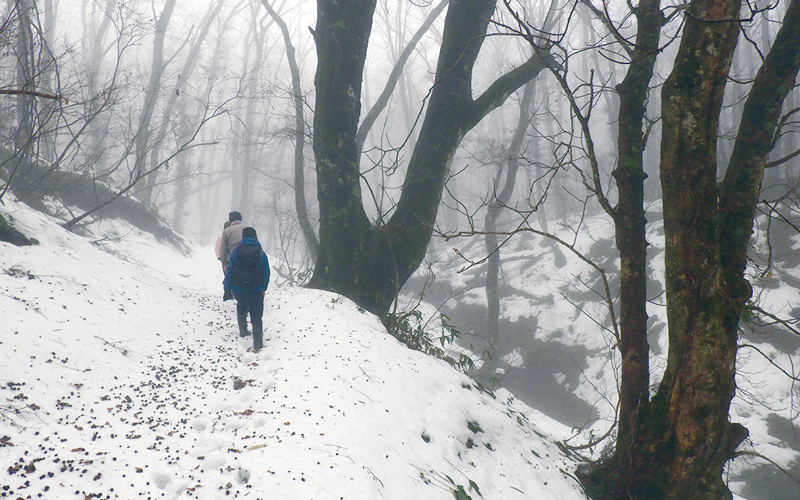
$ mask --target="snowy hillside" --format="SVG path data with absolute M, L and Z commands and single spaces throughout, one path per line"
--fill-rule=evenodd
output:
M 96 223 L 84 237 L 68 233 L 49 218 L 9 199 L 7 194 L 1 213 L 40 245 L 20 248 L 0 242 L 0 488 L 0 496 L 10 498 L 154 498 L 351 499 L 585 499 L 572 475 L 577 463 L 555 444 L 571 435 L 570 429 L 517 401 L 504 389 L 491 396 L 447 364 L 406 348 L 383 330 L 379 321 L 341 297 L 321 292 L 272 286 L 266 295 L 265 348 L 257 353 L 248 348 L 252 340 L 237 337 L 233 302 L 221 303 L 221 271 L 210 249 L 197 248 L 187 257 L 120 223 Z
M 607 434 L 615 419 L 620 362 L 599 273 L 568 249 L 540 236 L 521 234 L 513 237 L 501 251 L 501 327 L 500 352 L 504 362 L 496 378 L 520 400 L 565 424 L 581 430 L 582 436 L 569 442 L 576 445 Z M 733 492 L 749 500 L 795 500 L 800 498 L 800 483 L 780 471 L 775 464 L 800 479 L 800 427 L 796 420 L 799 413 L 800 336 L 761 313 L 754 313 L 750 324 L 743 326 L 738 359 L 737 392 L 731 406 L 731 420 L 745 425 L 751 434 L 739 450 L 745 453 L 727 466 L 724 478 Z M 481 238 L 451 241 L 429 255 L 438 284 L 432 288 L 446 301 L 444 311 L 452 318 L 459 318 L 463 341 L 481 352 L 486 323 L 485 264 L 469 267 L 467 258 L 479 262 L 486 254 Z M 760 232 L 751 251 L 754 260 L 749 270 L 754 302 L 775 318 L 783 318 L 796 325 L 800 309 L 797 304 L 800 293 L 800 237 L 795 229 L 772 221 L 769 246 L 763 234 L 769 224 L 763 217 L 758 221 Z M 648 208 L 648 258 L 651 277 L 648 287 L 649 336 L 652 389 L 653 393 L 665 368 L 668 344 L 663 276 L 663 235 L 659 203 Z M 605 270 L 612 291 L 618 289 L 618 256 L 614 246 L 614 227 L 603 214 L 581 220 L 551 225 L 552 232 Z M 607 440 L 594 449 L 594 457 L 613 441 Z M 765 267 L 770 255 L 772 267 Z

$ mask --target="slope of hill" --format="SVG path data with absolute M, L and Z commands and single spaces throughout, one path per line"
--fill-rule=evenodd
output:
M 498 342 L 503 362 L 495 378 L 525 403 L 567 425 L 582 429 L 583 437 L 569 442 L 577 444 L 605 435 L 615 420 L 619 371 L 619 355 L 599 273 L 570 250 L 544 238 L 523 233 L 510 239 L 501 251 L 501 336 Z M 757 236 L 751 249 L 752 263 L 747 273 L 753 285 L 753 303 L 772 316 L 755 311 L 742 326 L 738 359 L 737 392 L 731 406 L 731 420 L 747 426 L 751 436 L 738 450 L 744 453 L 726 467 L 725 478 L 733 492 L 749 500 L 792 500 L 800 498 L 800 483 L 779 470 L 776 465 L 800 479 L 800 428 L 796 419 L 800 412 L 798 385 L 800 378 L 800 343 L 797 299 L 800 294 L 800 236 L 795 228 L 776 220 L 769 222 L 762 216 L 757 221 Z M 445 302 L 443 309 L 452 318 L 459 318 L 463 341 L 481 352 L 486 329 L 485 264 L 469 267 L 469 261 L 480 262 L 486 253 L 481 238 L 450 242 L 429 254 L 431 267 L 438 281 L 428 289 L 437 291 Z M 651 351 L 651 389 L 654 393 L 665 367 L 668 345 L 663 273 L 663 236 L 659 203 L 648 210 L 648 257 L 650 272 L 648 287 L 649 342 Z M 618 289 L 618 256 L 614 244 L 614 227 L 603 214 L 550 225 L 554 234 L 574 246 L 575 250 L 605 270 L 612 292 Z M 593 449 L 595 458 L 614 442 L 608 440 Z M 776 317 L 789 321 L 784 325 L 775 322 Z M 765 240 L 769 229 L 771 242 Z
M 145 498 L 362 499 L 585 499 L 572 475 L 577 462 L 557 444 L 571 434 L 570 429 L 519 402 L 505 390 L 489 393 L 445 363 L 406 348 L 383 330 L 379 321 L 340 296 L 311 290 L 271 287 L 266 300 L 264 349 L 255 353 L 236 332 L 232 302 L 221 303 L 220 268 L 209 249 L 195 248 L 185 256 L 121 222 L 94 222 L 82 237 L 64 230 L 53 219 L 7 197 L 1 212 L 40 244 L 23 248 L 0 242 L 0 472 L 0 496 L 10 498 Z

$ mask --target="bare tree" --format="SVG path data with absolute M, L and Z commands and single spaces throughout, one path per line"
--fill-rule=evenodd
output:
M 30 32 L 39 70 L 29 89 L 6 88 L 1 91 L 7 95 L 33 98 L 35 107 L 43 100 L 57 104 L 35 108 L 53 116 L 45 121 L 40 113 L 29 116 L 35 119 L 28 151 L 10 148 L 0 151 L 0 176 L 7 181 L 0 196 L 10 189 L 23 201 L 42 210 L 61 205 L 58 215 L 69 219 L 66 227 L 74 227 L 88 217 L 100 214 L 124 218 L 141 228 L 179 245 L 183 241 L 153 213 L 128 196 L 138 183 L 167 163 L 162 161 L 154 169 L 144 170 L 120 183 L 120 172 L 135 148 L 138 138 L 119 133 L 123 128 L 112 128 L 111 123 L 121 124 L 130 113 L 120 105 L 129 102 L 120 98 L 126 91 L 124 56 L 142 40 L 144 25 L 137 22 L 135 11 L 123 11 L 132 18 L 125 20 L 121 5 L 118 9 L 103 13 L 96 35 L 87 38 L 98 45 L 85 51 L 91 55 L 86 62 L 75 56 L 81 52 L 67 49 L 57 58 L 49 45 L 47 31 L 54 23 L 52 10 L 45 13 L 45 29 L 38 24 L 39 16 L 31 14 L 30 18 L 36 27 Z M 168 159 L 198 146 L 197 131 L 221 112 L 223 108 L 205 107 L 205 114 L 169 154 Z M 96 159 L 104 151 L 113 151 L 117 159 L 97 177 Z M 116 29 L 116 36 L 110 42 L 105 38 L 111 27 Z M 17 41 L 21 30 L 3 34 Z M 103 126 L 93 126 L 99 120 L 106 120 Z M 105 130 L 103 134 L 92 134 L 101 129 Z M 48 9 L 52 8 L 49 1 L 45 3 Z
M 510 200 L 516 184 L 517 174 L 519 169 L 522 147 L 530 121 L 530 108 L 534 92 L 534 82 L 528 82 L 524 87 L 519 103 L 519 114 L 513 136 L 499 163 L 489 199 L 484 225 L 484 241 L 487 253 L 486 290 L 488 314 L 487 341 L 489 348 L 489 357 L 481 371 L 483 375 L 490 376 L 494 373 L 498 356 L 500 307 L 499 281 L 500 265 L 500 244 L 497 232 L 497 220 Z
M 135 158 L 132 179 L 141 179 L 147 170 L 146 163 L 148 154 L 152 146 L 151 141 L 151 123 L 162 83 L 162 79 L 165 67 L 164 58 L 164 42 L 168 27 L 175 5 L 175 0 L 166 0 L 162 10 L 155 24 L 155 35 L 153 41 L 152 60 L 149 80 L 145 92 L 137 129 L 134 137 L 135 151 Z M 152 188 L 144 183 L 137 191 L 137 196 L 146 204 L 151 203 Z M 155 9 L 155 2 L 152 7 Z
M 294 194 L 295 208 L 300 228 L 307 247 L 313 259 L 315 259 L 319 248 L 319 242 L 310 219 L 307 206 L 305 192 L 305 164 L 306 122 L 304 110 L 306 105 L 302 89 L 299 66 L 296 57 L 296 51 L 288 27 L 282 18 L 272 6 L 269 0 L 260 0 L 268 13 L 279 27 L 284 43 L 287 61 L 290 69 L 295 123 L 294 132 L 294 155 L 293 159 L 294 171 Z
M 218 0 L 210 5 L 207 12 L 201 22 L 190 48 L 185 57 L 184 62 L 170 91 L 166 96 L 166 103 L 160 118 L 161 122 L 154 134 L 149 156 L 149 166 L 158 165 L 163 142 L 167 136 L 168 131 L 173 128 L 175 108 L 183 92 L 186 102 L 185 89 L 186 85 L 192 79 L 200 57 L 200 53 L 212 25 L 217 19 L 224 4 L 224 0 Z M 145 190 L 151 193 L 151 201 L 155 201 L 152 192 L 155 186 L 158 173 L 147 178 Z M 181 169 L 177 175 L 179 184 L 183 182 L 187 173 L 185 169 Z M 179 158 L 180 165 L 185 166 L 185 159 Z M 186 114 L 183 120 L 178 120 L 180 127 L 187 127 L 179 122 L 186 120 Z
M 509 94 L 537 75 L 545 65 L 537 55 L 499 78 L 478 99 L 472 96 L 472 71 L 495 7 L 495 0 L 451 0 L 446 17 L 436 76 L 418 141 L 410 159 L 401 195 L 391 219 L 385 224 L 373 226 L 366 214 L 361 199 L 359 160 L 360 151 L 356 139 L 364 62 L 375 5 L 374 1 L 366 0 L 346 3 L 319 0 L 315 38 L 318 56 L 316 110 L 314 124 L 314 149 L 317 162 L 318 197 L 320 204 L 320 251 L 310 286 L 342 293 L 372 312 L 384 316 L 402 286 L 424 257 L 448 172 L 449 161 L 464 135 L 488 113 L 502 104 Z

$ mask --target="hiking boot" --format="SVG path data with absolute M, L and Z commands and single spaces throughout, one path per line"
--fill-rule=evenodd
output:
M 254 330 L 253 334 L 254 340 L 253 349 L 257 351 L 263 348 L 263 333 L 260 331 Z
M 249 335 L 250 335 L 247 325 L 247 321 L 246 317 L 243 318 L 238 316 L 237 321 L 238 319 L 239 335 L 241 337 L 245 337 Z

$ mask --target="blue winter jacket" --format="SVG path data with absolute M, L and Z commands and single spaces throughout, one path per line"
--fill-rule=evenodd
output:
M 224 283 L 224 290 L 231 290 L 235 293 L 241 293 L 257 291 L 266 291 L 270 276 L 270 271 L 268 259 L 260 244 L 256 239 L 247 237 L 242 240 L 237 248 L 233 250 L 229 259 L 228 266 L 225 272 Z M 257 246 L 260 251 L 260 258 L 263 275 L 263 285 L 256 289 L 244 289 L 232 284 L 233 269 L 238 259 L 238 250 L 244 246 Z

